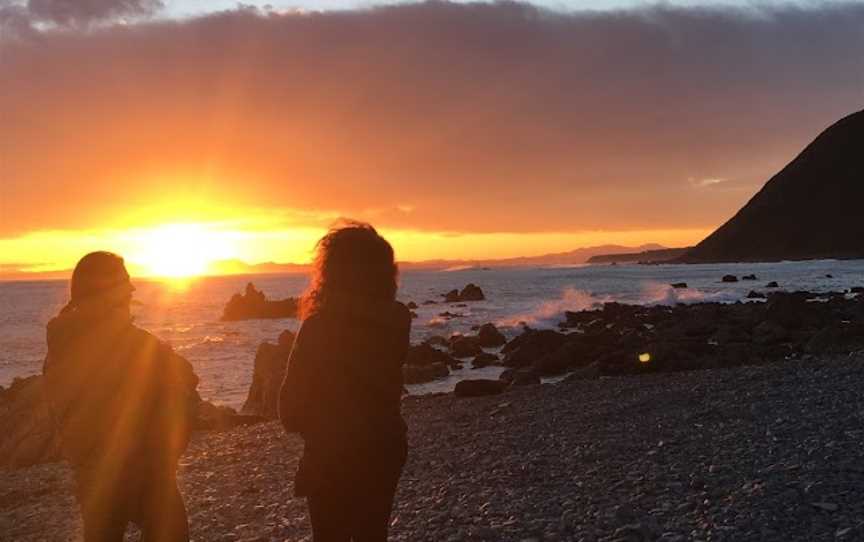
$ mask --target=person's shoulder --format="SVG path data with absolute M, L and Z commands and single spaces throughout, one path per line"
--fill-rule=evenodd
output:
M 134 325 L 130 325 L 127 331 L 127 335 L 131 341 L 133 341 L 136 346 L 162 351 L 166 349 L 172 350 L 171 348 L 166 342 L 161 340 L 150 332 Z

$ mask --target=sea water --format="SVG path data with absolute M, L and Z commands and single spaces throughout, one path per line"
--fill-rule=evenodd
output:
M 608 301 L 639 304 L 669 304 L 711 301 L 730 302 L 745 300 L 749 290 L 768 291 L 763 287 L 770 281 L 777 281 L 783 290 L 840 291 L 856 286 L 864 286 L 864 260 L 841 261 L 825 260 L 763 264 L 580 266 L 551 268 L 464 268 L 448 270 L 409 270 L 401 274 L 398 299 L 419 304 L 412 328 L 412 344 L 431 336 L 471 332 L 471 327 L 492 321 L 510 338 L 520 333 L 524 323 L 534 328 L 555 327 L 563 320 L 563 312 L 588 309 Z M 283 329 L 296 330 L 300 323 L 294 319 L 223 322 L 219 319 L 226 301 L 251 281 L 272 300 L 301 294 L 307 283 L 307 277 L 298 274 L 206 277 L 183 283 L 136 279 L 133 310 L 136 323 L 171 344 L 176 351 L 190 360 L 199 376 L 201 396 L 217 403 L 240 407 L 251 382 L 256 349 L 262 341 L 274 342 Z M 14 378 L 40 373 L 46 351 L 45 325 L 69 299 L 67 281 L 0 282 L 0 385 L 8 385 Z M 441 381 L 409 387 L 412 393 L 447 391 L 462 377 L 496 377 L 500 367 L 472 370 L 467 362 L 466 368 Z M 485 301 L 446 305 L 441 294 L 471 282 L 480 286 L 487 296 Z M 725 275 L 756 274 L 759 280 L 724 284 L 720 279 Z M 673 289 L 670 283 L 687 282 L 688 289 Z M 453 318 L 441 316 L 444 311 L 461 315 Z

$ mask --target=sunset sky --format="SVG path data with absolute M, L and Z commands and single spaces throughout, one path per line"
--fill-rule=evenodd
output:
M 5 273 L 67 269 L 88 250 L 120 251 L 141 274 L 205 273 L 211 260 L 305 262 L 325 228 L 342 215 L 372 222 L 392 241 L 401 260 L 484 258 L 539 254 L 607 243 L 679 246 L 695 243 L 724 221 L 827 125 L 864 106 L 864 5 L 857 3 L 672 2 L 660 5 L 624 0 L 537 3 L 401 3 L 382 6 L 345 0 L 311 0 L 234 3 L 193 0 L 0 0 L 0 263 Z

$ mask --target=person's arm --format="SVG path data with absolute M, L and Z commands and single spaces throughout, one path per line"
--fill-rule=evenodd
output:
M 159 437 L 165 445 L 168 459 L 175 461 L 182 455 L 188 444 L 200 400 L 197 390 L 198 378 L 188 360 L 178 354 L 168 345 L 160 342 L 156 355 L 159 362 L 157 380 L 159 389 L 156 393 L 155 417 L 152 421 Z
M 285 375 L 280 390 L 278 405 L 279 418 L 286 432 L 298 432 L 303 433 L 305 429 L 305 421 L 308 416 L 308 394 L 310 387 L 309 371 L 314 365 L 314 328 L 311 319 L 303 322 L 296 336 L 286 368 Z
M 396 341 L 396 357 L 398 366 L 396 372 L 398 383 L 398 388 L 400 397 L 408 393 L 404 385 L 404 380 L 402 371 L 408 351 L 410 347 L 410 332 L 412 320 L 410 312 L 404 304 L 397 302 L 396 305 L 397 334 Z

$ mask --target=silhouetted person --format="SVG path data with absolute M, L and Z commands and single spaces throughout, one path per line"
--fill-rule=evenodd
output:
M 189 363 L 149 333 L 133 325 L 130 313 L 132 287 L 122 257 L 106 252 L 95 252 L 84 256 L 78 263 L 71 278 L 71 301 L 47 326 L 48 353 L 44 367 L 47 396 L 60 438 L 62 451 L 75 470 L 78 498 L 84 521 L 84 538 L 86 542 L 122 541 L 128 522 L 134 522 L 142 529 L 145 542 L 188 541 L 187 515 L 176 482 L 177 461 L 187 445 L 195 406 L 199 399 L 196 391 L 197 381 Z
M 406 306 L 396 302 L 397 270 L 391 246 L 370 225 L 352 223 L 332 230 L 319 241 L 311 284 L 302 303 L 303 322 L 295 341 L 280 394 L 280 418 L 287 432 L 300 432 L 306 445 L 295 480 L 295 495 L 308 497 L 314 542 L 356 541 L 386 541 L 394 494 L 407 454 L 406 427 L 401 416 L 402 364 L 409 345 L 410 317 Z

